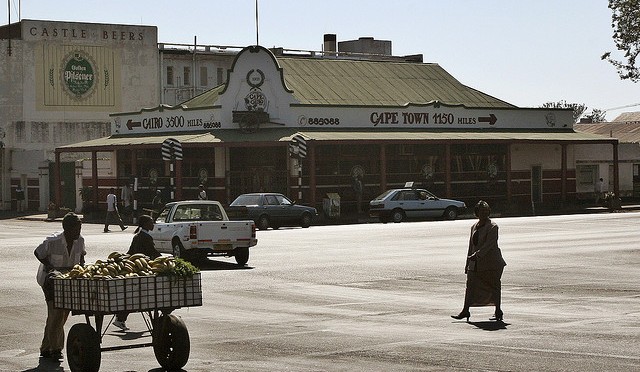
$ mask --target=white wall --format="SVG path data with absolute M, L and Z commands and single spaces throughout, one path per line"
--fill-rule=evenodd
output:
M 39 169 L 44 161 L 54 161 L 54 149 L 59 146 L 111 135 L 110 113 L 138 110 L 142 107 L 155 107 L 159 102 L 159 69 L 157 45 L 157 28 L 149 26 L 118 25 L 66 22 L 22 20 L 21 39 L 11 39 L 12 55 L 7 54 L 8 40 L 0 40 L 0 139 L 5 147 L 1 171 L 3 180 L 0 195 L 0 209 L 8 209 L 10 205 L 10 179 L 24 175 L 29 179 L 40 179 L 40 187 L 47 189 L 47 195 L 40 193 L 41 199 L 49 199 L 47 183 Z M 97 85 L 95 89 L 112 92 L 105 96 L 107 100 L 94 102 L 89 98 L 72 96 L 63 92 L 64 84 L 60 68 L 70 53 L 77 50 L 87 52 L 97 63 L 93 66 Z M 65 154 L 65 161 L 75 161 L 86 154 Z
M 551 169 L 561 169 L 562 153 L 561 145 L 556 145 L 552 144 L 548 145 L 532 144 L 515 144 L 511 146 L 511 169 L 515 171 L 522 170 L 530 170 L 532 166 L 542 166 L 542 170 Z M 568 149 L 568 157 L 572 152 L 570 146 Z
M 575 146 L 575 165 L 594 165 L 598 167 L 598 173 L 597 178 L 603 178 L 605 191 L 613 191 L 613 174 L 610 170 L 613 165 L 613 146 L 606 144 L 599 144 L 595 145 L 581 145 Z M 633 164 L 640 164 L 640 145 L 631 143 L 619 143 L 618 148 L 619 182 L 620 196 L 631 196 L 633 191 Z M 578 192 L 593 192 L 585 188 L 579 189 Z

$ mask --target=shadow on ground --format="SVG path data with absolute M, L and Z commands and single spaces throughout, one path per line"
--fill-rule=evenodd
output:
M 468 323 L 480 329 L 487 331 L 491 331 L 506 330 L 508 325 L 511 325 L 508 323 L 506 323 L 502 321 L 490 321 L 470 322 L 472 321 L 468 322 Z
M 195 265 L 202 271 L 228 270 L 246 270 L 253 269 L 253 267 L 246 265 L 241 266 L 234 262 L 219 261 L 217 260 L 208 259 L 199 262 Z

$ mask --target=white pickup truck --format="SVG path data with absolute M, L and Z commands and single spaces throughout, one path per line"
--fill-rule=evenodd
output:
M 246 264 L 249 258 L 249 248 L 257 244 L 255 223 L 251 220 L 241 221 L 230 221 L 221 203 L 209 200 L 196 200 L 192 201 L 180 201 L 167 203 L 155 221 L 155 229 L 149 233 L 153 238 L 157 250 L 162 253 L 168 253 L 194 262 L 204 259 L 208 256 L 234 256 L 236 261 L 240 265 Z

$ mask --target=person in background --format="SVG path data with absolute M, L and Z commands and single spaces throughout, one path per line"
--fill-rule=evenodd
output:
M 199 187 L 198 200 L 207 200 L 207 194 L 205 190 L 204 185 L 200 184 Z
M 152 218 L 156 218 L 160 212 L 163 206 L 162 195 L 162 191 L 158 189 L 152 201 Z
M 53 279 L 59 272 L 68 270 L 77 264 L 84 266 L 86 252 L 84 239 L 81 235 L 81 220 L 75 213 L 68 213 L 62 220 L 63 231 L 48 237 L 33 251 L 40 264 L 36 277 L 38 284 L 42 287 L 47 305 L 47 317 L 44 332 L 44 336 L 40 348 L 40 357 L 60 360 L 62 357 L 62 349 L 64 345 L 64 326 L 69 314 L 69 310 L 59 309 L 54 308 L 54 298 Z
M 122 231 L 123 231 L 129 227 L 124 225 L 117 208 L 117 199 L 115 193 L 115 189 L 111 188 L 109 193 L 106 198 L 107 206 L 107 212 L 105 220 L 104 232 L 106 233 L 111 231 L 108 228 L 112 217 L 116 219 Z
M 131 221 L 132 215 L 132 209 L 133 193 L 132 188 L 129 184 L 125 183 L 121 191 L 121 198 L 123 206 L 124 214 L 127 221 Z
M 21 185 L 18 185 L 16 189 L 17 209 L 18 212 L 24 212 L 24 205 L 25 195 L 24 190 Z
M 490 320 L 503 321 L 503 313 L 501 306 L 501 276 L 506 265 L 498 245 L 498 225 L 489 219 L 491 209 L 486 201 L 478 201 L 474 211 L 478 221 L 472 226 L 467 255 L 467 263 L 465 267 L 465 273 L 467 277 L 464 303 L 462 311 L 457 315 L 451 315 L 455 319 L 470 318 L 469 307 L 490 306 L 495 305 L 495 314 Z
M 604 189 L 604 182 L 603 178 L 599 178 L 599 179 L 594 186 L 595 198 L 595 204 L 598 204 L 603 197 Z
M 139 218 L 139 223 L 127 254 L 131 255 L 141 253 L 147 256 L 151 259 L 155 259 L 161 255 L 155 248 L 153 239 L 149 233 L 154 229 L 154 222 L 152 217 L 148 215 L 141 215 Z M 128 316 L 128 312 L 121 312 L 116 315 L 116 319 L 113 324 L 117 327 L 124 331 L 128 330 L 126 323 Z
M 356 195 L 357 203 L 357 211 L 358 213 L 362 213 L 362 206 L 363 184 L 360 175 L 356 175 L 354 176 L 353 177 L 353 188 Z

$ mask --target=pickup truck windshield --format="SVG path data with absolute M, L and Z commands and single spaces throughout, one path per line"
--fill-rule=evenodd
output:
M 166 222 L 167 217 L 170 210 L 170 208 L 165 207 L 158 216 L 155 221 L 157 223 L 162 223 Z
M 176 208 L 173 220 L 176 221 L 219 221 L 223 220 L 223 215 L 218 205 L 206 204 L 208 205 L 189 204 L 187 205 L 181 205 Z

